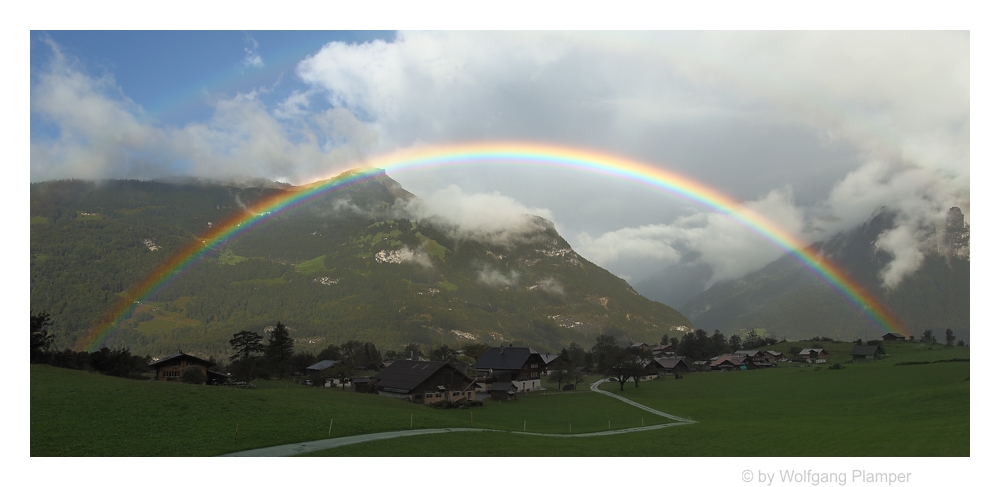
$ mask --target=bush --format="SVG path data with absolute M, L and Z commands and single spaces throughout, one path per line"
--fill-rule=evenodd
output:
M 181 376 L 181 382 L 191 384 L 206 384 L 206 376 L 200 367 L 190 366 L 185 368 Z
M 840 370 L 846 368 L 839 363 L 836 363 L 829 367 L 829 369 L 834 370 Z

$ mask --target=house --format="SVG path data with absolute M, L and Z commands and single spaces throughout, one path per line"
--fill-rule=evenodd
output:
M 354 392 L 364 393 L 375 392 L 371 387 L 372 381 L 371 377 L 360 376 L 362 377 L 351 377 L 351 390 Z
M 683 358 L 678 358 L 656 357 L 646 366 L 652 371 L 659 376 L 670 375 L 672 374 L 677 375 L 689 371 L 691 367 L 687 363 Z
M 766 356 L 768 356 L 770 361 L 775 362 L 785 362 L 788 360 L 782 353 L 772 350 L 768 350 L 764 352 Z
M 733 355 L 741 355 L 747 357 L 747 359 L 756 363 L 765 360 L 765 356 L 764 352 L 757 350 L 738 350 L 733 353 Z
M 577 366 L 579 367 L 575 367 L 572 371 L 573 374 L 585 375 L 589 375 L 591 374 L 591 370 L 587 367 L 583 366 Z
M 692 362 L 693 368 L 691 371 L 697 372 L 695 371 L 702 371 L 710 368 L 711 361 L 702 360 Z
M 487 383 L 492 382 L 510 382 L 516 387 L 518 392 L 523 392 L 541 389 L 541 376 L 545 369 L 545 362 L 539 353 L 528 347 L 501 346 L 488 349 L 477 361 L 473 366 L 476 371 L 477 382 Z
M 882 340 L 886 342 L 891 341 L 906 341 L 906 337 L 899 333 L 888 333 L 882 336 Z
M 652 348 L 652 352 L 654 356 L 663 355 L 675 355 L 676 351 L 675 347 L 671 345 L 659 345 Z
M 636 343 L 633 343 L 630 347 L 630 348 L 634 348 L 640 350 L 638 351 L 644 352 L 648 351 L 650 348 L 650 346 L 644 342 L 640 342 Z
M 886 355 L 880 345 L 855 345 L 852 349 L 850 353 L 854 362 L 864 362 L 878 360 L 882 358 Z
M 817 364 L 826 362 L 827 352 L 821 348 L 815 349 L 809 348 L 811 349 L 804 349 L 800 352 L 799 357 L 808 363 L 817 363 Z
M 215 381 L 221 380 L 219 376 L 229 378 L 221 374 L 215 373 L 210 377 L 208 369 L 215 365 L 213 362 L 181 352 L 180 353 L 158 360 L 151 362 L 148 366 L 153 369 L 155 373 L 154 380 L 173 381 L 180 381 L 185 369 L 189 367 L 195 367 L 200 369 L 202 375 L 206 377 L 206 385 L 214 378 Z
M 428 404 L 444 401 L 457 402 L 474 399 L 473 380 L 446 362 L 401 360 L 394 362 L 370 378 L 378 395 L 404 399 L 420 404 Z
M 755 364 L 744 355 L 737 355 L 731 354 L 729 355 L 723 355 L 718 357 L 712 362 L 710 366 L 712 370 L 726 371 L 739 370 L 748 370 L 758 368 Z
M 324 384 L 324 378 L 329 370 L 341 362 L 337 360 L 324 360 L 305 368 L 312 383 L 319 386 Z

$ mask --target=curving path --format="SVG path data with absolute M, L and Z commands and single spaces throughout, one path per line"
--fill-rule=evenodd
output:
M 435 428 L 437 429 L 404 430 L 334 438 L 282 445 L 230 453 L 220 456 L 229 457 L 273 457 L 297 455 L 365 442 L 411 436 L 456 432 L 508 432 L 500 430 L 479 428 Z M 571 438 L 602 436 L 653 430 L 695 423 L 694 421 L 665 413 L 614 394 L 599 389 L 600 385 L 608 380 L 603 379 L 594 383 L 590 387 L 591 391 L 603 394 L 615 398 L 640 409 L 676 421 L 672 423 L 587 433 L 573 434 L 540 433 L 511 431 L 508 433 L 526 435 Z

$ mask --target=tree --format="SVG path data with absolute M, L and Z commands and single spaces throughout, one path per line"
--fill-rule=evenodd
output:
M 953 346 L 955 341 L 955 336 L 951 329 L 949 328 L 945 330 L 946 343 L 946 347 L 950 347 L 949 348 Z
M 928 349 L 930 349 L 932 345 L 937 343 L 936 337 L 933 336 L 932 331 L 929 329 L 924 331 L 920 341 L 927 345 Z
M 280 378 L 284 378 L 290 366 L 290 360 L 294 354 L 294 341 L 290 336 L 287 327 L 279 321 L 269 333 L 268 343 L 265 349 L 265 356 L 273 372 L 277 372 Z
M 598 370 L 602 373 L 610 372 L 611 368 L 615 365 L 618 353 L 622 350 L 617 344 L 616 340 L 613 336 L 606 334 L 601 334 L 596 337 L 595 344 L 591 350 L 593 358 Z
M 568 371 L 560 369 L 550 371 L 547 381 L 557 383 L 558 390 L 562 390 L 562 384 L 565 382 L 569 382 L 571 373 Z
M 30 357 L 31 362 L 35 362 L 42 361 L 49 349 L 54 339 L 54 335 L 50 334 L 46 329 L 53 324 L 48 313 L 43 312 L 30 317 L 30 336 L 31 340 Z
M 619 349 L 614 352 L 613 359 L 613 364 L 610 369 L 611 375 L 615 377 L 618 381 L 620 386 L 620 391 L 624 389 L 624 383 L 633 378 L 636 387 L 638 387 L 640 378 L 642 377 L 647 361 L 639 349 L 631 348 Z
M 255 332 L 246 331 L 242 331 L 233 335 L 230 344 L 236 352 L 229 358 L 232 362 L 233 373 L 235 377 L 241 380 L 249 380 L 253 378 L 257 371 L 257 362 L 260 355 L 264 352 L 265 348 L 262 343 L 263 337 Z
M 742 341 L 738 334 L 733 334 L 728 341 L 728 345 L 734 352 L 741 349 L 741 345 Z
M 661 338 L 660 343 L 660 345 L 669 345 L 670 343 L 670 338 L 668 334 L 664 334 Z

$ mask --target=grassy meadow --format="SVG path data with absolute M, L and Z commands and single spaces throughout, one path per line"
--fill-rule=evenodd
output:
M 873 363 L 847 363 L 832 346 L 833 360 L 820 366 L 788 364 L 769 370 L 689 373 L 680 380 L 669 378 L 627 385 L 621 395 L 646 405 L 699 422 L 658 430 L 607 436 L 572 438 L 533 436 L 518 433 L 584 433 L 615 429 L 663 423 L 667 420 L 602 395 L 588 392 L 527 394 L 510 403 L 491 402 L 480 408 L 441 410 L 372 395 L 305 387 L 285 381 L 259 381 L 257 390 L 249 390 L 121 379 L 39 365 L 31 365 L 31 456 L 206 456 L 281 444 L 410 428 L 411 414 L 414 429 L 444 427 L 493 428 L 503 432 L 465 433 L 419 436 L 351 445 L 317 453 L 340 456 L 970 456 L 970 361 L 901 365 L 894 364 L 969 358 L 969 348 L 923 350 L 918 344 L 886 344 L 891 358 Z M 845 365 L 840 371 L 829 368 L 835 361 Z M 617 391 L 617 384 L 604 384 L 606 390 Z

